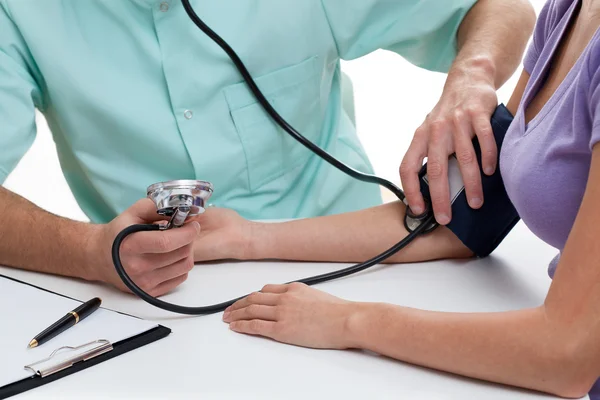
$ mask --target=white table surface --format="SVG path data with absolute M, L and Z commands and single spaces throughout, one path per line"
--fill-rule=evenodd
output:
M 173 332 L 166 338 L 73 375 L 15 397 L 21 399 L 139 398 L 144 399 L 186 398 L 207 399 L 360 398 L 397 399 L 550 399 L 554 397 L 474 380 L 421 368 L 362 351 L 321 351 L 285 345 L 261 338 L 245 336 L 231 332 L 221 320 L 221 314 L 198 317 L 179 316 L 157 309 L 134 297 L 103 285 L 0 267 L 0 273 L 82 300 L 100 295 L 105 307 L 153 320 L 171 328 Z M 358 275 L 319 285 L 320 289 L 351 300 L 395 303 L 401 305 L 439 311 L 474 312 L 511 310 L 536 306 L 542 303 L 550 283 L 545 268 L 556 252 L 541 242 L 520 222 L 491 258 L 481 260 L 436 262 L 419 264 L 379 266 Z M 299 263 L 254 262 L 197 265 L 186 283 L 166 299 L 193 306 L 217 303 L 259 289 L 266 283 L 277 283 L 338 269 L 343 265 Z

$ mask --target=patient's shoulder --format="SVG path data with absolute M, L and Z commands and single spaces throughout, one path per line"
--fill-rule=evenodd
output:
M 533 36 L 532 42 L 524 58 L 524 67 L 531 75 L 535 67 L 539 60 L 544 48 L 563 19 L 568 18 L 571 7 L 575 7 L 578 0 L 547 0 L 539 14 Z
M 568 18 L 569 11 L 571 7 L 576 5 L 580 0 L 547 0 L 539 15 L 535 35 L 537 36 L 537 40 L 543 43 L 537 43 L 540 45 L 539 50 L 541 51 L 543 45 L 554 32 L 564 18 Z

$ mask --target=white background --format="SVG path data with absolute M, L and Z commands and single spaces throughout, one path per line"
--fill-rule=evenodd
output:
M 350 77 L 354 84 L 358 133 L 378 175 L 399 183 L 398 170 L 399 164 L 409 145 L 414 131 L 436 104 L 442 91 L 445 75 L 422 70 L 413 66 L 394 53 L 379 51 L 357 60 L 343 63 L 342 68 Z M 48 211 L 79 220 L 88 220 L 75 201 L 63 177 L 59 164 L 53 140 L 43 116 L 37 115 L 38 134 L 33 146 L 7 180 L 4 186 L 25 197 Z M 519 68 L 514 76 L 499 90 L 499 102 L 507 103 L 520 73 Z M 530 0 L 539 14 L 545 0 Z

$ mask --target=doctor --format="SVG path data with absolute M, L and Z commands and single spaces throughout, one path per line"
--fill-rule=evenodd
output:
M 109 248 L 117 232 L 129 224 L 157 220 L 152 202 L 140 200 L 151 183 L 174 179 L 205 179 L 215 184 L 214 204 L 235 210 L 247 218 L 290 218 L 342 213 L 380 204 L 379 188 L 354 181 L 325 164 L 276 128 L 253 98 L 225 54 L 190 22 L 178 0 L 69 1 L 0 0 L 0 182 L 4 181 L 34 140 L 36 108 L 45 115 L 54 137 L 63 172 L 78 202 L 93 223 L 80 223 L 52 215 L 0 187 L 0 209 L 4 218 L 0 228 L 0 264 L 101 281 L 122 287 L 109 259 Z M 449 73 L 444 92 L 431 116 L 433 132 L 460 111 L 461 134 L 480 136 L 488 155 L 496 150 L 485 144 L 489 137 L 489 118 L 497 102 L 495 91 L 515 71 L 533 27 L 534 13 L 526 0 L 410 0 L 200 1 L 192 1 L 197 13 L 237 51 L 274 107 L 302 134 L 354 168 L 371 173 L 371 166 L 358 139 L 352 119 L 342 108 L 340 59 L 355 59 L 381 48 L 394 51 L 421 68 Z M 163 295 L 184 281 L 193 265 L 200 225 L 194 223 L 173 232 L 136 234 L 124 243 L 122 257 L 134 278 L 149 294 Z

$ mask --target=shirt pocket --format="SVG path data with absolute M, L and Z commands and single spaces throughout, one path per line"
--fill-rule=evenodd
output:
M 284 175 L 291 183 L 302 172 L 302 168 L 297 168 L 308 160 L 312 153 L 276 124 L 257 101 L 245 83 L 243 82 L 225 88 L 224 92 L 231 117 L 244 150 L 247 166 L 250 190 L 255 191 L 265 184 Z M 296 130 L 314 143 L 319 139 L 321 109 L 320 104 L 320 79 L 318 57 L 314 56 L 300 63 L 280 69 L 254 79 L 268 101 L 281 116 Z

